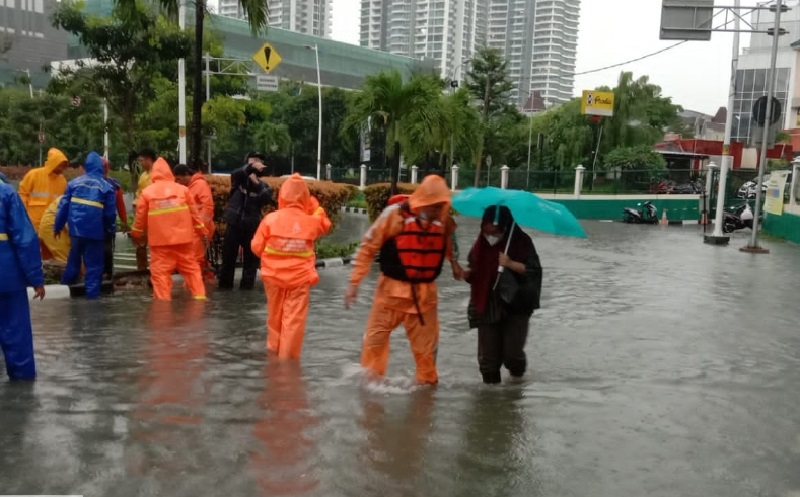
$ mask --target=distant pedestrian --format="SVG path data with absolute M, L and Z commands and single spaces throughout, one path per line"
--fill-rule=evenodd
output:
M 17 192 L 1 177 L 0 182 L 0 266 L 2 273 L 0 280 L 0 347 L 4 355 L 7 374 L 11 380 L 32 380 L 36 378 L 31 321 L 26 287 L 34 287 L 34 298 L 44 299 L 45 295 L 44 278 L 39 241 L 36 231 Z
M 214 220 L 215 208 L 212 192 L 208 183 L 201 173 L 184 164 L 177 164 L 173 171 L 176 182 L 188 188 L 194 199 L 199 216 L 206 228 L 205 236 L 208 241 L 212 239 L 215 232 L 215 224 Z M 206 255 L 206 245 L 199 236 L 195 238 L 195 255 L 203 273 L 204 280 L 209 281 L 214 280 L 214 273 Z

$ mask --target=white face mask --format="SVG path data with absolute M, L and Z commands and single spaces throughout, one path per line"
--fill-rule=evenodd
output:
M 488 235 L 484 235 L 484 237 L 488 243 L 492 246 L 494 246 L 498 243 L 500 242 L 501 238 L 496 236 Z

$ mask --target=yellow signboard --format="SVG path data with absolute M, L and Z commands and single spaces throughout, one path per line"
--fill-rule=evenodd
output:
M 767 213 L 780 216 L 783 212 L 784 200 L 784 193 L 787 181 L 787 177 L 790 171 L 773 171 L 771 174 L 767 183 L 767 190 L 764 209 Z
M 281 63 L 282 59 L 278 52 L 269 42 L 263 44 L 261 48 L 257 52 L 253 54 L 252 59 L 268 74 L 270 73 Z
M 614 100 L 614 96 L 613 92 L 606 92 L 590 90 L 584 90 L 583 93 L 581 103 L 581 113 L 586 115 L 607 116 L 613 116 Z

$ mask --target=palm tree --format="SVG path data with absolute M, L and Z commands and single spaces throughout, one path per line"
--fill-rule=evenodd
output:
M 207 0 L 195 0 L 195 40 L 193 57 L 195 70 L 193 76 L 192 124 L 191 147 L 191 162 L 198 168 L 202 167 L 202 108 L 204 99 L 201 98 L 203 91 L 203 72 L 199 69 L 203 64 L 203 43 L 204 21 L 207 10 Z M 268 6 L 266 0 L 238 0 L 247 19 L 253 35 L 257 34 L 268 25 Z M 168 14 L 173 17 L 177 16 L 180 0 L 153 0 Z M 140 4 L 140 0 L 114 0 L 122 12 L 134 15 Z
M 396 193 L 401 151 L 401 143 L 408 143 L 413 136 L 427 135 L 432 136 L 438 124 L 442 122 L 442 113 L 440 103 L 440 81 L 433 76 L 417 75 L 405 83 L 400 72 L 396 70 L 389 70 L 367 77 L 360 92 L 355 96 L 352 108 L 344 124 L 344 132 L 354 129 L 371 118 L 373 123 L 381 128 L 385 134 L 387 155 L 393 159 L 390 174 L 392 196 Z

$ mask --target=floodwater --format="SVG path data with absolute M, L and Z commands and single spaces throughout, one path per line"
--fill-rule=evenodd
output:
M 413 363 L 402 329 L 393 334 L 389 376 L 383 384 L 364 384 L 358 366 L 360 343 L 375 278 L 365 281 L 357 307 L 347 313 L 341 304 L 349 268 L 327 268 L 314 292 L 302 362 L 282 363 L 265 358 L 264 291 L 213 293 L 207 303 L 192 302 L 176 288 L 177 300 L 157 305 L 143 294 L 119 295 L 96 303 L 64 299 L 33 303 L 39 381 L 32 385 L 0 382 L 0 494 L 80 494 L 88 496 L 520 496 L 610 497 L 629 496 L 800 496 L 800 344 L 797 263 L 800 247 L 769 241 L 770 255 L 754 256 L 738 252 L 748 235 L 739 233 L 729 247 L 703 246 L 700 228 L 586 223 L 588 241 L 536 236 L 546 275 L 542 307 L 531 322 L 528 379 L 523 384 L 481 385 L 476 363 L 476 336 L 466 325 L 467 286 L 453 281 L 447 268 L 441 282 L 440 384 L 434 388 L 413 388 Z M 339 236 L 359 233 L 366 225 L 365 218 L 346 217 Z M 465 252 L 478 227 L 474 221 L 463 221 L 460 241 Z

